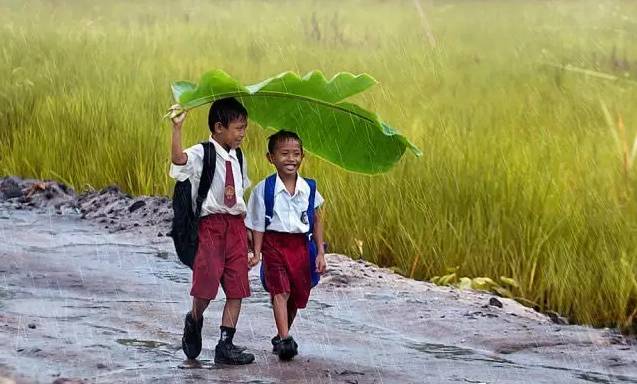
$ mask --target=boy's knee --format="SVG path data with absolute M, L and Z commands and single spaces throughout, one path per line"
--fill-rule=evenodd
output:
M 281 293 L 273 295 L 272 300 L 275 301 L 286 301 L 289 299 L 290 295 L 289 293 Z
M 198 307 L 202 307 L 200 306 L 206 307 L 208 306 L 211 300 L 212 299 L 207 299 L 203 298 L 193 297 L 193 304 Z
M 193 297 L 192 299 L 193 303 L 200 304 L 209 304 L 211 299 L 206 299 L 202 297 Z
M 209 299 L 205 299 L 201 298 L 193 297 L 193 302 L 192 315 L 195 320 L 199 319 L 207 308 L 211 300 Z

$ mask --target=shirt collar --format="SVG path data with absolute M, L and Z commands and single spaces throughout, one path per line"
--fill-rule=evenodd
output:
M 210 135 L 209 137 L 209 141 L 215 146 L 216 153 L 220 155 L 224 160 L 228 160 L 231 158 L 237 159 L 236 153 L 236 149 L 231 149 L 228 151 L 220 144 Z
M 291 196 L 293 197 L 300 193 L 307 195 L 309 195 L 310 191 L 309 185 L 301 175 L 297 171 L 297 177 L 294 194 Z M 282 192 L 287 194 L 287 191 L 283 182 L 277 172 L 275 187 L 275 195 Z

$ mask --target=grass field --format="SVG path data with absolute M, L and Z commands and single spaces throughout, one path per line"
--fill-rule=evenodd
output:
M 79 189 L 117 184 L 135 194 L 171 194 L 172 182 L 168 177 L 170 127 L 161 117 L 171 102 L 169 83 L 174 80 L 196 80 L 206 69 L 221 68 L 248 84 L 289 69 L 303 73 L 318 68 L 330 76 L 338 71 L 367 72 L 380 81 L 379 87 L 353 100 L 375 111 L 424 150 L 421 159 L 408 154 L 394 170 L 376 178 L 351 174 L 309 156 L 302 172 L 316 178 L 326 199 L 327 237 L 332 250 L 394 267 L 406 275 L 423 280 L 455 270 L 458 276 L 512 277 L 520 284 L 511 294 L 563 314 L 580 323 L 629 328 L 637 316 L 637 170 L 631 165 L 637 126 L 637 44 L 637 4 L 630 1 L 305 1 L 114 1 L 106 3 L 83 1 L 0 1 L 0 173 L 59 179 Z M 252 123 L 244 146 L 254 182 L 272 171 L 264 160 L 266 131 Z M 185 125 L 187 145 L 206 138 L 205 107 L 191 113 Z M 566 65 L 594 72 L 561 69 Z

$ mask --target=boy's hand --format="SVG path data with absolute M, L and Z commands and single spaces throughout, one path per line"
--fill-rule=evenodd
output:
M 251 230 L 249 229 L 247 229 L 247 233 L 248 247 L 249 251 L 253 251 L 254 247 L 253 234 Z M 246 213 L 242 214 L 243 218 L 245 218 L 245 214 Z
M 187 113 L 179 104 L 173 104 L 169 109 L 169 114 L 174 129 L 179 129 L 181 128 L 186 117 Z
M 321 253 L 317 255 L 316 264 L 316 271 L 320 273 L 320 274 L 324 274 L 326 271 L 326 263 L 324 253 Z
M 261 261 L 261 256 L 259 251 L 258 255 L 255 253 L 249 253 L 248 257 L 248 262 L 249 268 L 251 268 L 255 266 Z

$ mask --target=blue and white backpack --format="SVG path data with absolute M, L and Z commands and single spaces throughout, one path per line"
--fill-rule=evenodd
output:
M 314 207 L 316 191 L 316 181 L 308 178 L 304 178 L 310 188 L 309 201 L 307 211 L 307 217 L 309 224 L 309 230 L 306 234 L 306 241 L 308 249 L 311 283 L 312 288 L 317 285 L 320 279 L 320 275 L 316 270 L 316 260 L 318 251 L 316 243 L 313 237 L 314 225 L 314 217 L 315 211 Z M 276 173 L 267 177 L 265 181 L 264 195 L 265 211 L 265 230 L 269 226 L 273 216 L 274 206 L 274 194 L 277 177 Z M 266 286 L 264 264 L 262 261 L 260 271 L 260 278 L 263 286 L 266 291 L 268 290 Z

